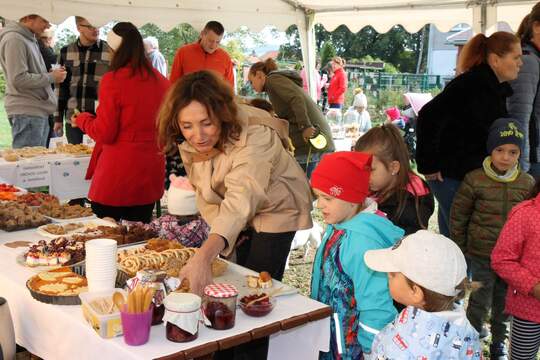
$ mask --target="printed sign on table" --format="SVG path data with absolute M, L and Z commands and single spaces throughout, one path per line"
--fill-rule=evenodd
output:
M 50 139 L 49 148 L 49 149 L 53 149 L 59 147 L 57 146 L 68 144 L 68 141 L 66 137 L 54 137 Z
M 25 188 L 29 188 L 45 186 L 49 186 L 51 177 L 51 168 L 48 161 L 44 161 L 42 162 L 37 162 L 21 163 L 17 165 L 17 184 L 15 185 Z

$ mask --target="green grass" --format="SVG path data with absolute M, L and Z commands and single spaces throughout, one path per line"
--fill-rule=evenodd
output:
M 4 99 L 0 99 L 0 149 L 11 147 L 12 138 L 11 133 L 11 128 L 8 121 L 4 106 Z

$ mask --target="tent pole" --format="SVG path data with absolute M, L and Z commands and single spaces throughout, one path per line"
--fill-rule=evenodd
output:
M 313 76 L 316 65 L 316 47 L 314 26 L 315 14 L 311 12 L 306 12 L 304 19 L 297 26 L 299 31 L 303 62 L 310 96 L 315 100 L 317 99 L 317 95 L 316 82 Z

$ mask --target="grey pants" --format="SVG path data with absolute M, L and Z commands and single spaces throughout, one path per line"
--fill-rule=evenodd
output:
M 491 316 L 490 321 L 492 337 L 492 343 L 505 341 L 508 336 L 508 325 L 509 317 L 504 313 L 507 284 L 491 269 L 489 260 L 470 256 L 470 269 L 472 273 L 472 279 L 482 284 L 481 288 L 471 293 L 468 304 L 467 311 L 467 317 L 474 328 L 480 332 L 491 308 Z
M 38 116 L 17 114 L 15 115 L 8 116 L 8 120 L 11 126 L 12 132 L 12 148 L 20 148 L 28 146 L 46 146 L 50 128 L 48 120 L 48 116 L 42 117 Z

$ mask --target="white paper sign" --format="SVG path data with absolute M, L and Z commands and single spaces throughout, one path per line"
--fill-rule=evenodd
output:
M 87 135 L 85 133 L 83 136 L 83 144 L 87 145 L 88 146 L 95 146 L 95 141 Z
M 24 188 L 29 188 L 45 186 L 50 186 L 51 168 L 49 162 L 33 162 L 26 164 L 22 163 L 17 165 L 18 169 L 17 180 L 17 185 Z
M 53 149 L 59 147 L 57 146 L 68 144 L 68 141 L 66 137 L 54 137 L 50 139 L 49 148 L 49 149 Z

